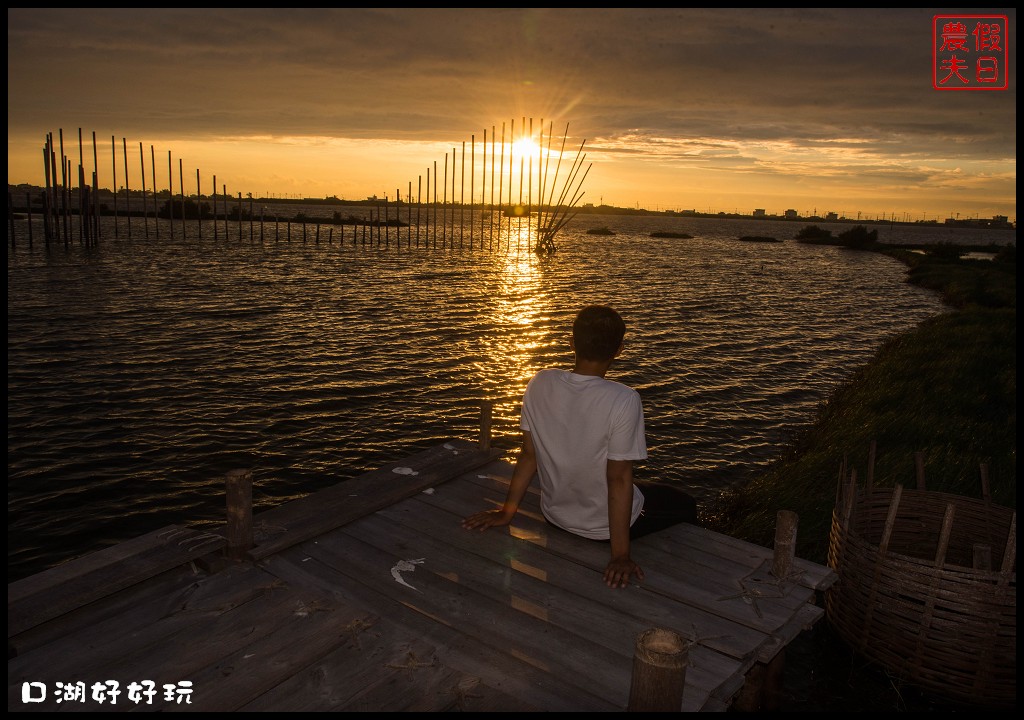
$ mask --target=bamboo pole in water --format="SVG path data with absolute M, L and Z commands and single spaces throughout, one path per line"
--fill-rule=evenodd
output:
M 185 208 L 185 199 L 183 165 L 183 160 L 179 157 L 179 183 L 181 198 L 181 223 L 182 239 L 186 240 L 185 215 L 186 215 Z
M 445 249 L 447 222 L 447 200 L 448 178 L 448 156 L 446 151 L 445 158 L 443 190 L 442 205 L 442 221 L 441 225 L 442 235 L 442 249 Z M 453 150 L 453 158 L 454 156 L 454 148 Z
M 512 215 L 511 211 L 513 203 L 513 164 L 514 162 L 512 150 L 512 144 L 514 139 L 515 125 L 514 117 L 510 122 L 509 149 L 509 171 L 508 206 L 510 210 L 508 217 L 508 222 L 506 234 L 506 252 L 511 252 L 512 224 Z
M 139 144 L 140 152 L 140 171 L 142 190 L 144 228 L 145 236 L 147 240 L 149 239 L 148 220 L 148 212 L 147 193 L 145 179 L 145 170 L 143 145 L 141 141 Z
M 86 185 L 84 173 L 84 155 L 82 135 L 82 129 L 78 128 L 78 135 L 79 158 L 78 169 L 78 185 L 77 189 L 78 199 L 78 207 L 79 241 L 84 245 L 88 245 L 88 223 L 87 202 L 85 186 Z
M 153 193 L 154 220 L 155 228 L 155 235 L 158 241 L 160 237 L 160 228 L 157 201 L 156 167 L 155 154 L 155 149 L 153 145 L 151 145 L 151 166 Z
M 523 189 L 524 183 L 524 174 L 525 162 L 521 152 L 520 154 L 519 183 L 519 191 L 517 209 L 516 251 L 518 256 L 520 250 L 522 237 L 521 233 L 522 227 Z M 523 120 L 525 126 L 525 117 Z
M 475 174 L 475 135 L 471 135 L 471 151 L 470 174 L 470 228 L 469 249 L 472 250 L 474 245 L 474 219 L 474 188 L 475 182 L 474 178 Z
M 47 136 L 42 149 L 44 172 L 44 182 L 45 184 L 43 196 L 43 218 L 44 240 L 45 245 L 48 246 L 50 239 L 50 229 L 48 212 L 49 206 L 48 197 L 50 190 L 50 186 L 49 155 L 48 151 L 49 141 L 49 136 Z
M 505 194 L 505 122 L 502 120 L 502 163 L 498 167 L 498 244 L 495 250 L 501 251 L 502 247 L 502 220 L 506 217 L 503 211 Z
M 213 238 L 215 243 L 218 239 L 217 207 L 217 194 L 216 190 L 217 184 L 216 176 L 215 173 L 212 177 L 212 210 L 213 232 Z
M 111 136 L 112 146 L 112 185 L 114 212 L 115 240 L 119 237 L 119 225 L 118 202 L 117 179 L 116 181 L 117 171 L 116 148 L 116 136 Z
M 456 148 L 452 147 L 452 167 L 451 190 L 451 211 L 452 231 L 450 239 L 449 248 L 454 250 L 455 231 L 454 233 L 455 217 L 455 205 L 456 157 Z
M 65 159 L 63 136 L 62 128 L 59 132 L 60 155 L 61 165 L 61 178 L 62 180 L 60 198 L 61 196 L 61 208 L 63 235 L 65 247 L 68 247 L 70 241 L 68 215 L 69 206 L 68 199 L 68 191 L 69 173 Z
M 52 132 L 49 136 L 49 150 L 48 165 L 51 178 L 51 182 L 49 204 L 49 210 L 51 221 L 51 231 L 54 242 L 60 243 L 62 234 L 61 230 L 60 205 L 60 201 L 58 193 L 58 177 L 56 167 L 56 150 Z
M 128 164 L 126 138 L 122 138 L 124 158 L 125 184 L 127 215 L 127 228 L 128 238 L 131 239 L 132 234 L 130 189 L 128 168 Z
M 85 189 L 85 184 L 84 169 L 80 163 L 78 166 L 78 202 L 79 216 L 78 220 L 79 228 L 79 239 L 80 243 L 87 246 L 90 244 L 88 236 L 87 207 L 87 197 Z
M 67 179 L 68 185 L 65 191 L 65 214 L 67 225 L 67 240 L 69 243 L 73 241 L 73 222 L 71 218 L 71 184 L 72 173 L 71 160 L 65 154 L 64 158 L 65 162 L 65 176 Z
M 422 203 L 422 175 L 418 175 L 416 210 L 416 247 L 419 248 L 420 240 L 421 217 Z
M 483 208 L 486 204 L 487 164 L 487 131 L 485 127 L 483 132 L 482 151 L 482 155 L 481 178 L 482 182 L 481 195 L 481 238 L 480 249 L 483 250 L 484 235 L 483 220 Z
M 196 170 L 197 198 L 196 203 L 197 209 L 198 239 L 202 240 L 202 222 L 201 195 L 200 172 L 198 168 Z
M 98 241 L 100 237 L 100 221 L 99 183 L 98 156 L 96 137 L 95 130 L 92 133 L 92 140 L 94 168 L 94 180 L 93 185 L 94 189 L 93 196 L 93 215 L 95 226 L 95 231 L 94 236 Z
M 488 251 L 492 250 L 495 206 L 494 205 L 494 193 L 495 185 L 494 180 L 495 162 L 495 158 L 496 126 L 492 125 L 491 140 L 491 189 L 489 209 Z
M 460 191 L 460 221 L 459 248 L 462 249 L 464 244 L 465 214 L 465 143 L 463 140 L 462 145 L 461 163 L 460 166 L 461 170 Z M 454 186 L 453 188 L 453 204 L 454 202 Z
M 169 149 L 168 154 L 168 195 L 167 206 L 169 218 L 169 228 L 172 242 L 174 238 L 174 225 L 173 202 L 173 182 L 172 159 L 171 152 Z

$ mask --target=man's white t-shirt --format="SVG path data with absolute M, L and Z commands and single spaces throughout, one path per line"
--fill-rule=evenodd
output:
M 580 375 L 565 370 L 547 369 L 538 372 L 528 383 L 523 400 L 521 428 L 531 434 L 536 453 L 541 491 L 541 507 L 546 518 L 559 527 L 587 538 L 603 540 L 609 538 L 608 513 L 607 460 L 643 460 L 647 458 L 642 402 L 638 393 L 626 385 L 597 376 Z M 640 515 L 645 498 L 634 484 L 630 524 Z

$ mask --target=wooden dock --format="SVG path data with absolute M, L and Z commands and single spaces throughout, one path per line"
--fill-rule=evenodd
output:
M 750 681 L 783 658 L 785 646 L 824 615 L 815 597 L 837 579 L 829 568 L 795 558 L 784 581 L 770 573 L 774 551 L 690 525 L 680 525 L 633 542 L 633 553 L 646 578 L 626 589 L 608 589 L 602 581 L 608 546 L 568 534 L 543 522 L 534 486 L 512 526 L 480 532 L 461 528 L 462 517 L 503 500 L 512 465 L 487 445 L 454 440 L 252 517 L 255 544 L 240 562 L 225 558 L 226 535 L 173 526 L 86 556 L 9 585 L 8 711 L 626 711 L 638 637 L 652 627 L 670 630 L 687 640 L 688 655 L 681 711 L 723 711 L 757 685 Z

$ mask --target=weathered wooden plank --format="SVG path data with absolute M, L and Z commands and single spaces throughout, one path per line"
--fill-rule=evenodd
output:
M 773 554 L 772 550 L 695 525 L 682 524 L 658 533 L 662 542 L 669 543 L 678 543 L 680 548 L 702 547 L 712 549 L 717 556 L 730 559 L 753 568 L 758 566 L 765 560 L 771 561 Z M 825 590 L 839 578 L 830 568 L 799 558 L 793 558 L 791 582 L 816 590 Z
M 146 615 L 145 610 L 156 605 L 155 600 L 165 600 L 190 584 L 205 577 L 205 573 L 189 565 L 178 567 L 64 614 L 9 638 L 8 643 L 9 657 L 21 655 L 50 643 L 59 644 L 72 636 L 78 638 L 77 642 L 89 643 L 88 634 L 95 631 L 110 636 L 110 629 L 98 630 L 109 621 L 113 621 L 113 626 L 120 632 L 131 632 L 134 628 L 143 627 L 155 619 L 152 614 Z
M 476 678 L 454 671 L 432 673 L 425 682 L 419 669 L 399 670 L 389 667 L 389 672 L 380 679 L 372 683 L 348 704 L 333 709 L 345 712 L 480 712 L 490 711 L 511 712 L 538 712 L 537 708 L 523 699 L 510 696 L 482 683 Z
M 793 610 L 785 605 L 792 603 L 792 598 L 780 603 L 762 602 L 755 611 L 743 598 L 737 579 L 743 577 L 745 568 L 727 560 L 721 562 L 711 553 L 696 547 L 682 555 L 665 552 L 656 547 L 658 532 L 633 542 L 631 549 L 632 555 L 645 572 L 642 587 L 672 598 L 677 602 L 704 609 L 711 613 L 767 633 L 787 621 Z M 530 541 L 566 559 L 602 572 L 608 561 L 608 546 L 598 542 L 577 543 L 577 537 L 537 519 L 533 513 L 521 511 L 508 528 L 492 528 L 486 532 L 506 532 Z M 492 492 L 490 498 L 476 497 L 476 490 L 461 483 L 451 483 L 417 499 L 442 507 L 458 516 L 464 516 L 487 505 L 486 500 L 494 501 L 500 494 Z
M 273 600 L 283 597 L 280 581 L 274 576 L 255 568 L 239 566 L 182 587 L 178 591 L 163 598 L 156 597 L 126 615 L 112 617 L 91 627 L 83 627 L 78 632 L 50 645 L 40 647 L 8 661 L 9 699 L 13 686 L 25 682 L 62 682 L 122 680 L 127 684 L 145 670 L 153 681 L 176 682 L 184 674 L 171 666 L 178 661 L 175 651 L 191 662 L 199 656 L 198 646 L 214 637 L 215 652 L 227 652 L 226 648 L 216 644 L 238 616 L 230 613 L 239 607 L 252 612 L 255 604 L 278 591 Z
M 682 523 L 641 539 L 634 544 L 639 548 L 654 547 L 664 552 L 666 558 L 683 559 L 704 567 L 704 575 L 728 578 L 722 589 L 727 595 L 742 590 L 735 581 L 749 576 L 751 586 L 774 584 L 782 586 L 784 593 L 777 601 L 784 607 L 796 610 L 811 597 L 808 593 L 792 592 L 792 585 L 818 589 L 830 585 L 836 575 L 829 569 L 801 559 L 794 559 L 794 575 L 784 583 L 775 583 L 775 579 L 760 571 L 772 560 L 773 550 L 714 532 L 700 526 Z M 446 488 L 440 498 L 457 495 L 461 498 L 468 487 L 471 492 L 474 484 L 484 490 L 480 503 L 499 504 L 507 486 L 507 479 L 501 475 L 501 466 L 491 465 L 497 471 L 489 473 L 473 473 L 462 476 L 462 482 Z M 534 518 L 539 512 L 539 493 L 531 493 L 523 500 L 524 518 Z M 465 505 L 461 510 L 468 513 L 470 505 Z
M 600 569 L 564 560 L 562 556 L 553 554 L 540 544 L 526 542 L 496 528 L 486 532 L 463 530 L 459 524 L 459 517 L 431 503 L 429 497 L 417 496 L 355 523 L 350 530 L 363 540 L 362 527 L 378 518 L 388 518 L 433 538 L 442 540 L 451 547 L 452 563 L 462 568 L 467 558 L 477 556 L 507 563 L 511 570 L 532 576 L 571 593 L 585 596 L 588 602 L 597 602 L 642 620 L 649 626 L 666 627 L 709 648 L 739 659 L 752 657 L 767 639 L 763 631 L 742 626 L 697 607 L 666 603 L 664 596 L 649 593 L 640 582 L 625 591 L 605 587 Z M 593 544 L 581 538 L 568 538 L 581 546 Z M 390 532 L 395 539 L 406 535 L 393 528 Z M 587 618 L 586 611 L 581 608 L 575 614 Z M 407 539 L 411 546 L 415 540 Z M 595 622 L 600 626 L 609 623 Z
M 227 712 L 241 711 L 247 704 L 260 701 L 271 688 L 276 692 L 341 648 L 351 648 L 355 654 L 349 661 L 354 664 L 368 660 L 365 656 L 367 641 L 379 633 L 381 618 L 318 590 L 322 598 L 302 606 L 296 605 L 290 621 L 263 635 L 251 634 L 249 642 L 189 675 L 196 689 L 196 700 L 191 708 L 164 708 Z M 285 704 L 279 709 L 320 711 L 328 708 L 316 705 L 316 695 L 301 695 L 288 700 L 294 705 Z M 303 594 L 308 597 L 312 591 L 305 589 Z
M 442 663 L 471 677 L 478 677 L 491 688 L 515 698 L 526 698 L 537 707 L 551 711 L 608 711 L 622 708 L 583 691 L 571 684 L 560 683 L 544 670 L 528 663 L 522 658 L 495 651 L 475 635 L 467 634 L 463 629 L 437 622 L 430 616 L 410 610 L 403 602 L 358 581 L 310 556 L 306 551 L 310 546 L 319 545 L 318 541 L 313 541 L 260 561 L 265 569 L 290 583 L 316 585 L 322 589 L 336 592 L 352 604 L 377 613 L 405 633 L 407 638 L 418 638 L 433 645 Z
M 762 647 L 757 659 L 763 663 L 770 662 L 778 652 L 782 650 L 788 645 L 802 632 L 812 629 L 815 624 L 824 617 L 825 610 L 818 606 L 807 604 L 798 610 L 790 621 L 776 629 L 773 634 L 772 642 L 766 644 Z
M 722 558 L 730 558 L 752 570 L 760 565 L 764 559 L 771 559 L 773 550 L 709 530 L 698 525 L 681 524 L 659 532 L 657 537 L 666 542 L 677 541 L 684 546 L 705 550 L 712 548 L 715 555 Z M 825 590 L 839 578 L 830 568 L 796 557 L 793 562 L 793 581 L 816 590 Z M 463 478 L 466 482 L 499 492 L 502 497 L 508 485 L 513 466 L 504 460 L 498 460 L 477 473 L 466 474 Z M 523 506 L 531 511 L 539 511 L 539 490 L 535 481 L 531 487 Z
M 164 528 L 51 568 L 39 574 L 8 584 L 8 638 L 54 618 L 221 548 L 224 544 L 224 539 L 214 534 L 176 526 Z
M 593 694 L 621 707 L 628 697 L 628 671 L 632 657 L 632 648 L 626 653 L 616 653 L 586 639 L 576 637 L 562 629 L 492 599 L 472 588 L 453 580 L 428 573 L 422 573 L 410 579 L 417 587 L 400 587 L 404 592 L 403 606 L 456 627 L 462 632 L 476 636 L 498 653 L 508 653 L 562 678 L 573 678 L 572 682 L 588 693 Z M 312 546 L 304 546 L 310 555 L 332 565 L 352 578 L 389 595 L 395 593 L 396 581 L 390 572 L 398 560 L 393 553 L 383 552 L 344 533 L 333 533 Z M 578 669 L 586 667 L 588 672 L 582 674 Z
M 127 571 L 136 580 L 110 595 L 103 593 L 11 636 L 9 646 L 9 710 L 296 710 L 583 710 L 622 710 L 626 702 L 635 636 L 651 626 L 667 627 L 695 640 L 683 709 L 725 710 L 742 685 L 742 670 L 757 660 L 766 662 L 823 614 L 807 601 L 815 591 L 795 584 L 782 598 L 721 598 L 772 552 L 691 526 L 679 526 L 634 542 L 634 555 L 648 576 L 624 591 L 607 589 L 600 578 L 608 557 L 607 544 L 586 541 L 544 523 L 536 486 L 531 488 L 513 525 L 480 533 L 461 529 L 461 517 L 503 500 L 512 465 L 464 441 L 453 441 L 258 516 L 257 531 L 263 534 L 254 556 L 270 552 L 258 565 L 229 565 L 209 576 L 192 570 L 186 559 L 161 572 L 148 553 L 169 554 L 151 538 L 129 543 L 101 558 L 88 556 L 63 568 L 60 576 L 28 578 L 8 600 L 25 606 L 77 582 Z M 113 680 L 194 681 L 192 703 L 110 706 L 20 702 L 20 682 L 91 682 Z M 808 562 L 807 585 L 828 583 L 830 571 Z M 391 573 L 398 560 L 427 559 L 411 572 Z
M 425 562 L 407 577 L 414 586 L 420 574 L 430 572 L 463 584 L 496 601 L 499 606 L 523 613 L 562 629 L 583 640 L 601 645 L 613 651 L 625 654 L 633 652 L 637 635 L 651 627 L 651 619 L 642 617 L 626 608 L 637 603 L 637 597 L 622 597 L 630 593 L 606 588 L 597 573 L 577 566 L 571 577 L 560 578 L 565 584 L 552 582 L 550 576 L 562 574 L 548 571 L 544 553 L 534 550 L 532 558 L 526 555 L 531 549 L 530 544 L 498 534 L 476 536 L 456 528 L 445 537 L 437 538 L 387 520 L 379 513 L 353 523 L 342 531 L 397 557 L 406 552 L 424 556 Z M 697 643 L 689 650 L 693 667 L 687 677 L 687 691 L 697 710 L 725 676 L 742 671 L 742 664 Z M 683 608 L 671 618 L 665 617 L 668 629 L 676 629 L 685 637 L 698 621 L 691 608 Z M 759 633 L 742 652 L 750 657 L 767 638 Z M 484 553 L 479 555 L 460 544 L 450 544 L 452 539 L 484 545 Z M 424 527 L 437 527 L 427 518 Z
M 257 532 L 257 545 L 248 552 L 250 559 L 257 560 L 331 530 L 428 488 L 438 485 L 500 457 L 502 451 L 494 449 L 482 450 L 474 444 L 461 440 L 451 440 L 437 446 L 312 494 L 258 514 L 254 518 L 254 526 Z

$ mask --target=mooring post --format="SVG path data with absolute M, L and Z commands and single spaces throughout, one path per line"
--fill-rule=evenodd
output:
M 795 512 L 783 510 L 777 513 L 777 519 L 772 568 L 772 574 L 781 581 L 790 575 L 795 552 L 798 520 L 798 516 Z
M 228 557 L 233 560 L 244 560 L 247 551 L 254 546 L 252 511 L 252 470 L 232 470 L 226 474 L 227 523 L 226 532 L 227 545 L 226 552 Z
M 645 631 L 637 637 L 634 655 L 630 695 L 627 710 L 631 712 L 680 712 L 683 696 L 688 658 L 688 644 L 680 635 L 668 629 L 654 628 Z
M 482 400 L 480 404 L 480 424 L 479 447 L 483 450 L 489 450 L 491 446 L 491 434 L 493 407 L 493 402 L 489 400 Z

